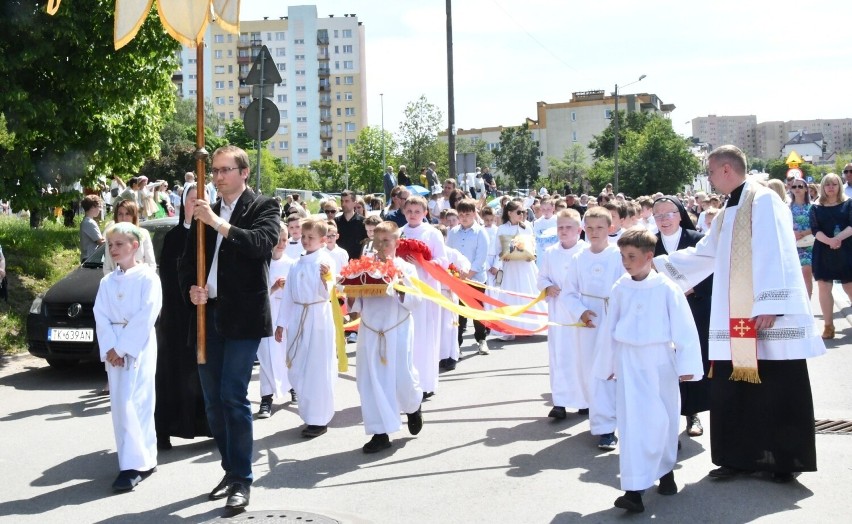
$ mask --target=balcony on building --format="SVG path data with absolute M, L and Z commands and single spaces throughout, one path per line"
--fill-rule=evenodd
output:
M 248 39 L 250 38 L 244 37 L 240 37 L 238 40 L 237 44 L 237 48 L 247 48 L 251 46 L 251 40 Z
M 322 108 L 331 107 L 332 101 L 332 99 L 330 95 L 328 95 L 324 94 L 320 96 L 319 105 Z
M 319 81 L 319 91 L 322 92 L 330 92 L 331 90 L 331 86 L 330 82 L 326 79 L 324 79 Z
M 318 73 L 319 77 L 326 77 L 330 76 L 330 67 L 327 65 L 320 65 L 318 68 Z
M 323 140 L 330 140 L 332 137 L 332 130 L 331 126 L 321 126 L 320 131 L 320 138 Z
M 330 61 L 330 56 L 328 52 L 328 49 L 322 47 L 318 49 L 317 61 L 322 62 L 326 62 Z
M 334 155 L 333 154 L 331 148 L 325 148 L 321 150 L 321 157 L 325 159 L 325 158 L 329 158 Z
M 256 39 L 250 41 L 250 44 L 252 48 L 259 48 L 263 46 L 263 44 L 262 40 Z
M 238 56 L 237 59 L 238 64 L 251 64 L 253 60 L 251 56 Z
M 321 110 L 320 113 L 320 120 L 321 124 L 331 124 L 332 120 L 331 110 Z
M 239 96 L 246 96 L 251 95 L 252 87 L 241 83 L 239 87 L 238 92 Z
M 328 31 L 324 29 L 317 31 L 317 45 L 323 46 L 327 46 L 329 43 Z

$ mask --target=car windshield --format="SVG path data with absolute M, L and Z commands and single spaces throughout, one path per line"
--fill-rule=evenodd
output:
M 144 223 L 140 225 L 149 232 L 154 250 L 156 260 L 159 261 L 165 235 L 177 223 L 177 219 L 161 219 L 148 223 Z M 102 268 L 106 251 L 106 244 L 103 244 L 89 257 L 83 262 L 82 267 L 87 268 Z

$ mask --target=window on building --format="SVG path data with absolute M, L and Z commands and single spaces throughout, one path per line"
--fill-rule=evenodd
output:
M 220 34 L 216 34 L 218 35 L 214 35 L 214 43 L 224 43 L 224 35 Z
M 289 142 L 287 141 L 279 141 L 279 149 L 283 150 L 287 150 L 289 147 Z
M 339 101 L 343 98 L 341 98 L 341 93 L 339 92 L 337 92 L 336 95 L 336 100 Z
M 274 56 L 282 57 L 286 56 L 286 48 L 280 47 L 278 48 L 276 48 L 276 55 Z
M 233 96 L 229 96 L 228 98 L 228 102 L 229 104 L 233 104 L 234 102 L 234 98 Z
M 219 59 L 223 58 L 223 50 L 215 50 L 214 53 L 214 57 L 215 59 Z
M 233 65 L 228 65 L 228 72 L 229 74 L 233 74 Z
M 287 110 L 279 110 L 280 119 L 288 119 Z
M 347 132 L 353 132 L 356 130 L 356 126 L 355 123 L 349 122 L 346 123 Z
M 335 54 L 339 54 L 339 46 L 335 45 L 334 48 L 334 52 Z
M 298 148 L 297 152 L 299 153 L 297 154 L 307 154 L 308 152 L 308 148 Z
M 305 139 L 308 137 L 308 133 L 306 132 L 301 132 L 297 133 L 297 138 L 304 139 Z
M 354 116 L 355 114 L 355 108 L 353 107 L 347 107 L 345 110 L 345 115 L 348 116 Z
M 215 100 L 217 105 L 224 105 L 225 103 L 225 98 L 223 97 L 216 97 Z
M 343 53 L 346 54 L 351 54 L 353 51 L 353 46 L 351 45 L 344 45 L 343 48 Z
M 233 89 L 234 87 L 234 82 L 235 81 L 232 80 L 228 81 L 228 87 L 229 89 Z
M 280 41 L 282 41 L 286 39 L 286 33 L 282 31 L 275 33 L 275 40 Z
M 230 34 L 230 32 L 227 36 L 227 41 L 228 43 L 232 43 L 233 41 L 233 34 Z
M 261 33 L 259 32 L 251 32 L 250 35 L 251 40 L 257 40 L 257 41 L 261 40 Z
M 352 30 L 350 29 L 346 29 L 342 30 L 342 38 L 352 38 Z
M 338 123 L 336 127 L 337 128 L 337 132 L 342 132 L 342 124 Z
M 267 32 L 267 40 L 272 40 L 273 36 L 274 35 L 270 32 Z
M 229 120 L 234 120 L 234 114 L 233 112 L 229 112 Z
M 353 69 L 354 67 L 354 62 L 352 61 L 344 61 L 343 65 L 344 69 Z
M 301 54 L 302 55 L 297 54 L 296 56 L 295 54 L 295 60 L 300 60 L 304 61 L 305 59 L 305 55 Z
M 215 84 L 215 89 L 224 89 L 225 87 L 225 82 L 223 81 L 216 81 Z
M 576 121 L 576 112 L 571 112 L 571 121 Z
M 335 60 L 334 67 L 336 70 L 340 69 L 340 62 Z
M 301 91 L 302 92 L 306 91 L 306 86 L 296 86 L 296 91 L 299 92 Z
M 341 81 L 340 83 L 340 77 L 338 76 L 336 77 L 335 78 L 335 85 L 340 85 Z
M 232 58 L 233 56 L 233 49 L 228 49 L 227 52 L 227 57 Z
M 353 100 L 353 94 L 350 92 L 345 92 L 344 95 L 345 100 L 349 101 Z
M 223 112 L 219 112 L 218 115 L 220 119 L 225 119 L 225 113 Z
M 572 131 L 572 140 L 573 142 L 577 142 L 578 141 L 577 137 L 577 133 L 576 131 Z
M 307 121 L 307 117 L 297 117 L 297 123 L 306 123 Z
M 342 148 L 343 146 L 343 141 L 342 139 L 338 139 L 337 142 L 337 146 L 338 148 Z
M 286 103 L 287 101 L 287 95 L 285 94 L 281 94 L 277 95 L 277 102 L 282 103 Z
M 607 109 L 605 109 L 605 119 L 612 119 L 613 110 Z
M 269 149 L 271 150 L 275 150 L 276 148 L 276 143 L 273 141 L 272 140 L 269 144 Z
M 305 101 L 297 101 L 296 104 L 297 107 L 307 107 L 307 102 Z
M 196 59 L 194 58 L 189 58 L 187 62 L 189 64 L 196 64 Z
M 305 70 L 296 70 L 295 73 L 298 76 L 303 76 L 306 74 Z
M 278 71 L 286 71 L 286 64 L 282 63 L 277 64 Z
M 334 39 L 339 37 L 339 30 L 335 29 L 333 32 Z
M 195 74 L 192 74 L 188 75 L 188 78 L 191 79 L 196 79 L 197 77 L 197 75 Z
M 214 73 L 219 74 L 224 74 L 225 72 L 225 66 L 220 66 L 222 65 L 218 66 L 215 66 L 214 69 Z
M 344 84 L 347 85 L 353 85 L 354 83 L 354 77 L 352 76 L 348 76 L 344 77 Z
M 341 108 L 337 108 L 336 111 L 336 115 L 338 116 L 342 116 L 342 110 Z
M 294 42 L 294 44 L 299 45 L 301 44 L 302 46 L 305 42 L 304 39 L 295 39 Z
M 289 131 L 287 126 L 280 126 L 278 130 L 278 134 L 288 134 Z

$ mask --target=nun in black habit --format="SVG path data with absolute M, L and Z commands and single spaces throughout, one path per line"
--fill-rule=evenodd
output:
M 189 343 L 190 322 L 194 321 L 188 301 L 181 296 L 178 280 L 178 264 L 184 250 L 197 194 L 196 184 L 187 184 L 182 195 L 180 214 L 181 221 L 165 235 L 159 261 L 159 271 L 163 295 L 163 302 L 158 333 L 158 358 L 155 384 L 156 390 L 155 425 L 159 450 L 172 448 L 170 436 L 191 439 L 198 436 L 210 436 L 197 366 L 196 351 Z
M 703 428 L 697 414 L 710 409 L 711 398 L 709 373 L 708 342 L 710 321 L 712 286 L 713 278 L 711 275 L 693 288 L 686 297 L 699 335 L 704 372 L 704 376 L 700 381 L 680 382 L 681 406 L 681 414 L 686 417 L 687 435 L 692 436 L 699 436 L 703 434 Z M 685 208 L 678 198 L 673 196 L 664 196 L 655 200 L 653 208 L 654 218 L 658 231 L 654 257 L 694 246 L 705 236 L 696 230 Z

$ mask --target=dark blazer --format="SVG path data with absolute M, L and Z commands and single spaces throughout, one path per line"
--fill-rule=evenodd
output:
M 218 253 L 216 330 L 222 337 L 238 339 L 264 338 L 273 334 L 268 294 L 268 272 L 272 249 L 277 243 L 280 230 L 279 204 L 271 198 L 257 195 L 247 188 L 237 200 L 230 221 L 231 228 L 228 238 L 222 240 Z M 188 301 L 190 287 L 196 283 L 196 242 L 198 221 L 193 220 L 186 243 L 186 248 L 179 264 L 179 278 L 182 296 Z M 210 275 L 217 235 L 213 227 L 205 226 L 204 230 L 206 250 L 206 275 Z M 218 215 L 221 208 L 221 199 L 212 206 L 212 210 Z M 194 336 L 196 323 L 194 312 L 191 323 Z
M 383 186 L 385 197 L 386 203 L 390 204 L 390 194 L 393 188 L 397 185 L 395 177 L 393 173 L 385 172 L 383 176 Z
M 693 247 L 703 238 L 704 234 L 698 231 L 682 229 L 681 236 L 676 250 L 681 250 L 689 247 Z M 694 287 L 694 293 L 687 298 L 696 298 L 707 299 L 707 307 L 709 312 L 709 300 L 712 294 L 712 275 Z M 655 257 L 664 254 L 668 254 L 663 244 L 660 232 L 658 232 L 654 255 Z

